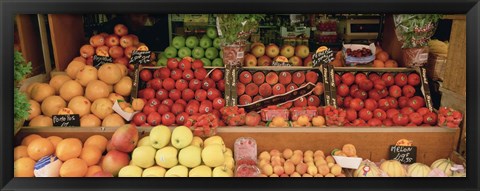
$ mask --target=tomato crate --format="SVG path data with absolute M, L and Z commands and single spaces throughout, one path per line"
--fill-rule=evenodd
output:
M 331 103 L 333 107 L 347 110 L 352 109 L 358 112 L 357 116 L 352 110 L 345 118 L 350 118 L 350 122 L 355 126 L 362 124 L 366 125 L 367 121 L 372 121 L 370 126 L 378 126 L 383 125 L 388 126 L 392 126 L 390 119 L 394 121 L 392 117 L 397 113 L 401 113 L 400 117 L 406 117 L 410 123 L 406 124 L 395 124 L 399 126 L 427 125 L 420 122 L 420 117 L 424 116 L 426 112 L 434 112 L 425 68 L 372 68 L 368 67 L 360 68 L 349 67 L 333 68 L 329 69 L 331 84 L 330 90 L 332 99 Z M 421 115 L 414 114 L 410 116 L 413 113 L 420 113 Z M 383 115 L 387 116 L 386 120 Z M 383 120 L 382 124 L 379 120 Z
M 238 70 L 236 82 L 232 89 L 232 97 L 237 98 L 237 106 L 245 108 L 246 112 L 253 111 L 258 111 L 270 105 L 277 105 L 281 108 L 288 109 L 292 107 L 300 107 L 313 106 L 317 107 L 331 104 L 330 101 L 329 83 L 327 74 L 328 70 L 322 66 L 315 68 L 308 67 L 280 66 L 274 67 L 268 66 L 266 67 L 245 67 Z

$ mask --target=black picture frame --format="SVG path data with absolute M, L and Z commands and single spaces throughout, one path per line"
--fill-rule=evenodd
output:
M 165 0 L 161 1 L 133 0 L 74 0 L 70 1 L 60 0 L 1 0 L 0 5 L 0 34 L 1 38 L 0 43 L 0 80 L 2 84 L 0 91 L 0 120 L 2 125 L 0 129 L 0 165 L 0 187 L 4 190 L 137 190 L 294 190 L 422 190 L 473 190 L 479 190 L 479 168 L 478 164 L 479 154 L 479 122 L 478 117 L 480 113 L 478 81 L 479 66 L 480 3 L 476 0 L 330 0 L 298 0 L 294 1 L 280 0 L 246 0 L 242 1 L 226 0 Z M 131 178 L 104 178 L 100 179 L 86 178 L 13 178 L 13 63 L 13 31 L 15 14 L 50 14 L 119 13 L 297 13 L 424 13 L 467 14 L 467 20 L 467 111 L 469 119 L 467 121 L 467 178 L 372 178 L 368 179 L 354 178 L 322 178 L 318 179 L 270 178 Z

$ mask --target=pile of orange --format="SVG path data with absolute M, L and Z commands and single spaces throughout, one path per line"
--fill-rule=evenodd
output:
M 59 170 L 60 177 L 89 177 L 103 169 L 98 165 L 101 160 L 102 154 L 106 149 L 108 140 L 104 137 L 100 135 L 94 135 L 90 137 L 83 143 L 80 139 L 74 138 L 63 138 L 56 136 L 52 136 L 45 138 L 37 134 L 32 134 L 27 136 L 22 140 L 21 145 L 14 147 L 14 177 L 34 177 L 34 168 L 37 161 L 46 156 L 55 155 L 63 162 Z

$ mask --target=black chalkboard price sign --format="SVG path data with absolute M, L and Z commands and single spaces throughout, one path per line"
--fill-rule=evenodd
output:
M 389 159 L 392 160 L 396 160 L 402 163 L 403 164 L 412 164 L 416 162 L 417 147 L 413 146 L 403 146 L 391 145 L 389 151 Z
M 129 62 L 130 64 L 134 64 L 139 65 L 139 64 L 143 65 L 148 64 L 151 62 L 151 57 L 150 59 L 151 53 L 151 51 L 142 51 L 134 50 L 132 53 L 131 58 Z
M 54 115 L 52 116 L 53 126 L 60 127 L 79 127 L 80 125 L 80 116 L 77 114 L 73 114 L 71 115 Z
M 313 67 L 317 67 L 323 64 L 328 64 L 334 60 L 334 56 L 333 51 L 329 48 L 325 49 L 327 50 L 317 51 L 312 57 Z
M 107 63 L 113 63 L 113 58 L 111 57 L 100 56 L 94 55 L 93 58 L 93 66 L 98 68 L 99 67 L 104 64 Z

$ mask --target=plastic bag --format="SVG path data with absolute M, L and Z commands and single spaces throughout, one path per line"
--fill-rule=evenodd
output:
M 412 48 L 428 46 L 428 42 L 434 34 L 438 24 L 438 20 L 444 15 L 436 14 L 397 14 L 399 15 L 394 15 L 395 31 L 397 37 L 402 44 L 402 48 Z

